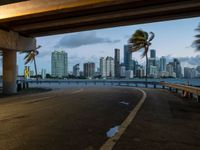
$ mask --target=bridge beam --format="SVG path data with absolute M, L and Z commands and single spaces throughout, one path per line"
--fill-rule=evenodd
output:
M 36 47 L 36 39 L 34 38 L 22 36 L 20 35 L 16 32 L 12 31 L 8 31 L 2 30 L 0 28 L 0 49 L 5 51 L 6 50 L 10 50 L 21 51 L 31 49 L 35 49 Z

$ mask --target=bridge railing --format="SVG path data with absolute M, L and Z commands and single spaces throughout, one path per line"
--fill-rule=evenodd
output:
M 99 84 L 106 85 L 116 85 L 123 86 L 121 85 L 134 86 L 139 86 L 144 85 L 141 87 L 151 87 L 155 88 L 162 87 L 159 84 L 159 82 L 155 82 L 149 81 L 151 82 L 140 81 L 124 80 L 84 80 L 78 79 L 80 80 L 73 79 L 75 80 L 37 80 L 39 81 L 33 80 L 18 80 L 17 83 L 26 84 L 24 83 L 37 84 L 53 84 L 51 83 L 57 84 L 55 83 L 59 84 L 72 85 L 70 84 L 80 85 L 78 84 L 87 85 L 93 85 L 91 84 L 95 85 Z
M 178 84 L 169 83 L 165 82 L 160 82 L 160 85 L 164 86 L 163 87 L 163 88 L 168 87 L 171 92 L 174 88 L 175 92 L 182 91 L 183 95 L 186 97 L 193 97 L 195 95 L 197 98 L 197 102 L 200 102 L 200 88 L 186 85 Z

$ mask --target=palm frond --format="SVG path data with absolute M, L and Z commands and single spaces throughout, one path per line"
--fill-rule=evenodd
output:
M 27 59 L 30 54 L 31 53 L 27 53 L 24 58 L 25 59 Z
M 34 59 L 34 55 L 29 55 L 26 60 L 25 63 L 26 64 L 27 64 L 33 60 Z
M 135 52 L 140 50 L 145 47 L 143 46 L 146 44 L 142 43 L 136 43 L 134 44 L 133 44 L 132 48 L 132 52 Z
M 152 32 L 148 33 L 151 35 L 148 41 L 149 42 L 153 40 L 155 36 L 156 35 Z
M 133 44 L 132 45 L 132 50 L 131 48 L 132 52 L 140 51 L 138 50 L 144 49 L 143 53 L 142 54 L 142 58 L 147 55 L 148 51 L 148 47 L 151 45 L 151 41 L 154 39 L 155 35 L 153 32 L 150 32 L 149 34 L 146 32 L 142 30 L 136 30 L 134 34 L 133 34 L 129 40 L 129 43 Z

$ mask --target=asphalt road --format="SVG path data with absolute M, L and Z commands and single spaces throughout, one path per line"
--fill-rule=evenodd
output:
M 37 94 L 21 96 L 17 96 L 8 98 L 2 98 L 0 101 L 0 150 L 87 150 L 98 149 L 107 140 L 106 133 L 109 129 L 117 125 L 119 126 L 138 102 L 142 96 L 142 93 L 132 88 L 108 87 L 95 87 L 89 88 L 74 88 Z M 129 105 L 121 104 L 121 100 L 129 103 Z
M 119 140 L 113 149 L 116 150 L 175 150 L 200 150 L 200 103 L 198 103 L 193 99 L 182 98 L 179 94 L 172 93 L 166 90 L 156 89 L 144 89 L 147 94 L 147 98 L 144 103 L 141 110 L 138 112 L 136 117 Z

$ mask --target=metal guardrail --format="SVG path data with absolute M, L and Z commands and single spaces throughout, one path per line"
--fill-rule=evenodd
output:
M 133 86 L 137 87 L 143 85 L 142 87 L 144 87 L 163 88 L 168 87 L 170 91 L 175 90 L 175 92 L 182 91 L 183 95 L 186 97 L 192 97 L 195 95 L 197 98 L 197 102 L 200 102 L 200 88 L 186 85 L 170 83 L 166 82 L 150 82 L 140 81 L 122 80 L 80 80 L 82 79 L 76 80 L 77 79 L 73 80 L 34 80 L 19 80 L 17 81 L 18 85 L 20 82 L 20 86 L 17 89 L 28 88 L 28 84 L 34 83 L 39 84 L 45 83 L 49 84 L 54 83 L 61 84 L 65 84 L 69 85 L 71 84 L 75 84 L 80 85 L 78 84 L 83 84 L 87 85 L 90 84 L 97 85 L 95 84 L 110 85 L 120 85 L 118 86 L 124 85 L 129 86 Z
M 35 80 L 18 80 L 17 83 L 33 83 L 40 84 L 45 83 L 49 84 L 53 83 L 62 84 L 69 84 L 67 85 L 74 84 L 78 84 L 76 85 L 83 84 L 87 85 L 90 84 L 94 84 L 94 85 L 98 84 L 109 85 L 107 84 L 114 85 L 124 85 L 124 84 L 128 86 L 132 85 L 133 86 L 137 86 L 135 87 L 142 85 L 146 86 L 144 87 L 149 87 L 154 86 L 152 87 L 157 88 L 159 85 L 160 87 L 159 82 L 155 82 L 149 81 L 150 82 L 143 81 L 139 81 L 123 80 L 86 80 L 78 79 L 80 80 L 73 79 L 75 80 L 37 80 L 39 81 Z
M 184 96 L 186 97 L 190 96 L 188 97 L 193 97 L 193 95 L 196 95 L 197 97 L 197 102 L 200 102 L 200 88 L 186 85 L 176 84 L 164 82 L 160 82 L 160 86 L 161 85 L 164 87 L 162 88 L 169 87 L 169 90 L 172 91 L 172 88 L 176 90 L 174 91 L 178 92 L 178 90 L 181 90 L 182 91 Z

